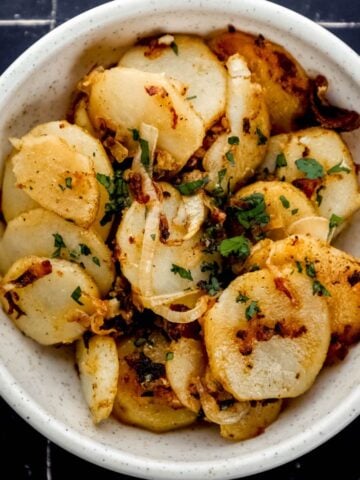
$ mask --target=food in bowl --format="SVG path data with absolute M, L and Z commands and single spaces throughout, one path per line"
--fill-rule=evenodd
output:
M 230 29 L 207 40 L 189 35 L 163 35 L 143 40 L 125 52 L 116 66 L 95 68 L 80 82 L 68 119 L 38 125 L 21 138 L 11 138 L 14 149 L 6 161 L 1 205 L 7 225 L 1 240 L 0 267 L 2 272 L 1 301 L 6 312 L 22 332 L 43 345 L 76 343 L 76 358 L 85 397 L 96 424 L 113 414 L 123 422 L 160 433 L 189 425 L 200 419 L 219 425 L 222 437 L 239 441 L 256 435 L 277 418 L 286 400 L 301 395 L 310 388 L 324 365 L 345 357 L 348 347 L 359 338 L 358 304 L 359 263 L 355 258 L 329 245 L 360 206 L 356 169 L 350 151 L 338 132 L 359 128 L 359 114 L 329 105 L 325 96 L 327 85 L 325 77 L 309 78 L 298 62 L 283 48 L 263 38 Z

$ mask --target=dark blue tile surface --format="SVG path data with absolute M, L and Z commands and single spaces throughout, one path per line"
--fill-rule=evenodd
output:
M 87 477 L 104 480 L 131 480 L 130 477 L 116 474 L 95 466 L 78 458 L 49 442 L 19 417 L 0 399 L 0 417 L 1 421 L 0 436 L 1 470 L 0 478 L 16 480 L 62 480 L 66 478 Z M 0 73 L 24 50 L 53 27 L 89 8 L 105 3 L 105 0 L 0 0 Z M 348 480 L 360 480 L 360 468 L 357 456 L 359 448 L 360 417 L 335 437 L 314 451 L 288 464 L 268 472 L 250 477 L 249 480 L 305 480 L 320 477 L 317 473 L 321 467 L 321 478 Z M 360 54 L 360 0 L 276 0 L 275 3 L 281 4 L 301 13 L 323 24 Z M 19 20 L 25 20 L 25 24 L 20 24 Z

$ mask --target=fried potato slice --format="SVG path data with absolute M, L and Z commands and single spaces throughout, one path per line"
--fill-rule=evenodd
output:
M 218 301 L 206 314 L 204 323 L 205 341 L 210 367 L 216 379 L 238 400 L 258 400 L 270 398 L 294 397 L 302 394 L 312 385 L 324 362 L 330 340 L 330 329 L 328 309 L 324 298 L 313 294 L 311 280 L 306 276 L 285 265 L 282 269 L 278 268 L 276 272 L 265 269 L 243 275 L 235 279 L 221 295 Z
M 301 270 L 303 275 L 313 275 L 313 282 L 318 281 L 330 295 L 324 297 L 329 307 L 330 323 L 332 336 L 330 348 L 328 354 L 328 362 L 332 362 L 335 357 L 343 358 L 346 354 L 348 346 L 360 338 L 360 319 L 359 315 L 360 305 L 360 261 L 348 254 L 335 248 L 324 242 L 309 236 L 295 235 L 283 240 L 272 243 L 268 240 L 260 243 L 247 261 L 249 265 L 255 263 L 260 267 L 267 265 L 281 266 L 286 263 L 291 262 L 293 269 Z M 320 288 L 316 282 L 315 289 Z
M 165 378 L 165 366 L 161 363 L 152 362 L 142 351 L 141 347 L 139 348 L 134 345 L 135 339 L 131 338 L 120 341 L 118 349 L 119 361 L 119 373 L 118 390 L 115 399 L 113 413 L 120 421 L 156 432 L 165 432 L 192 424 L 196 419 L 197 415 L 181 405 Z
M 65 141 L 54 135 L 47 135 L 40 137 L 27 136 L 16 142 L 17 153 L 15 153 L 11 160 L 17 183 L 30 197 L 42 206 L 75 223 L 86 228 L 94 222 L 97 214 L 99 202 L 99 189 L 91 159 L 73 150 Z
M 112 337 L 106 336 L 92 336 L 86 344 L 83 339 L 78 340 L 76 346 L 76 360 L 79 370 L 81 384 L 85 399 L 92 415 L 94 423 L 98 423 L 109 417 L 112 411 L 117 389 L 119 370 L 119 365 L 116 342 Z
M 205 368 L 205 357 L 202 342 L 191 338 L 181 337 L 179 340 L 171 342 L 169 349 L 171 353 L 171 360 L 166 362 L 166 374 L 170 385 L 180 401 L 183 405 L 193 412 L 198 413 L 200 409 L 200 402 L 196 396 L 196 381 L 203 375 Z
M 339 134 L 333 131 L 318 127 L 313 127 L 286 135 L 271 137 L 268 153 L 262 168 L 267 168 L 279 178 L 291 182 L 303 191 L 318 209 L 321 216 L 330 219 L 333 214 L 341 218 L 341 226 L 360 206 L 360 196 L 355 166 L 349 149 Z M 316 161 L 315 169 L 309 173 L 305 173 L 307 158 L 309 162 Z M 281 166 L 276 168 L 277 159 L 280 154 L 282 158 Z M 304 164 L 298 164 L 300 159 Z
M 264 432 L 264 429 L 277 419 L 282 407 L 282 400 L 265 400 L 261 401 L 255 401 L 249 402 L 249 407 L 240 421 L 234 424 L 220 425 L 220 435 L 227 440 L 240 441 L 252 438 Z
M 137 45 L 129 49 L 120 60 L 119 65 L 124 67 L 133 68 L 146 72 L 162 73 L 181 82 L 186 88 L 186 98 L 203 120 L 207 129 L 224 114 L 225 108 L 226 86 L 226 69 L 200 37 L 185 35 L 177 35 L 171 36 L 167 35 L 172 42 L 168 45 L 161 43 L 165 38 L 164 36 L 159 38 L 153 52 L 150 45 Z M 173 44 L 177 49 L 177 54 L 174 53 Z
M 37 137 L 41 137 L 49 135 L 53 135 L 63 140 L 75 151 L 89 158 L 94 166 L 95 174 L 100 174 L 109 177 L 113 177 L 113 169 L 107 155 L 105 150 L 100 141 L 76 125 L 73 125 L 64 120 L 38 125 L 28 134 Z M 100 196 L 98 209 L 96 217 L 91 226 L 105 241 L 111 228 L 111 222 L 102 225 L 101 221 L 105 215 L 105 207 L 109 200 L 109 195 L 104 185 L 98 182 L 98 187 Z
M 258 181 L 242 188 L 234 195 L 231 202 L 235 206 L 242 203 L 243 199 L 255 194 L 259 194 L 263 195 L 266 207 L 266 212 L 269 217 L 269 222 L 261 229 L 274 239 L 278 239 L 288 235 L 290 227 L 300 220 L 308 217 L 312 217 L 316 218 L 317 210 L 307 198 L 304 193 L 292 185 L 285 182 L 275 181 L 267 181 L 269 182 Z M 328 221 L 326 221 L 327 227 L 326 235 L 328 232 Z
M 10 155 L 5 162 L 4 173 L 1 195 L 1 207 L 4 219 L 8 222 L 17 216 L 32 209 L 41 206 L 28 196 L 23 189 L 18 187 L 17 184 L 16 177 L 13 171 L 13 168 L 11 160 L 13 155 Z
M 267 107 L 270 114 L 272 129 L 274 133 L 289 132 L 295 128 L 297 118 L 304 116 L 308 103 L 309 80 L 305 71 L 299 63 L 285 48 L 262 37 L 261 35 L 257 37 L 248 33 L 236 31 L 220 33 L 209 40 L 208 44 L 220 60 L 226 60 L 231 56 L 237 53 L 245 58 L 254 79 L 264 88 Z
M 24 256 L 31 255 L 50 258 L 59 257 L 80 264 L 94 280 L 103 296 L 107 294 L 114 280 L 115 275 L 111 252 L 100 237 L 91 229 L 85 229 L 65 220 L 52 212 L 38 208 L 22 214 L 10 221 L 7 226 L 3 237 L 0 241 L 0 273 L 4 274 L 16 260 Z
M 74 123 L 81 128 L 88 131 L 95 139 L 97 135 L 91 123 L 87 110 L 87 102 L 85 97 L 83 97 L 75 104 L 74 115 Z
M 89 87 L 89 97 L 88 112 L 92 123 L 97 129 L 105 125 L 116 132 L 118 139 L 123 139 L 126 147 L 131 137 L 130 129 L 139 129 L 141 123 L 145 123 L 155 126 L 159 131 L 158 148 L 168 151 L 177 162 L 171 164 L 172 171 L 180 170 L 195 151 L 201 146 L 205 131 L 204 123 L 189 103 L 163 74 L 144 72 L 135 69 L 122 67 L 115 67 L 92 75 Z
M 61 343 L 70 343 L 81 337 L 85 330 L 87 321 L 90 315 L 94 314 L 96 310 L 93 299 L 99 299 L 98 288 L 92 279 L 79 265 L 63 260 L 32 256 L 20 258 L 15 262 L 4 277 L 0 285 L 0 300 L 5 311 L 23 333 L 43 345 L 51 345 Z
M 220 135 L 207 152 L 203 160 L 203 166 L 207 173 L 210 180 L 206 187 L 210 191 L 222 189 L 225 194 L 229 189 L 233 191 L 237 187 L 238 183 L 253 174 L 256 168 L 265 157 L 268 139 L 270 131 L 269 117 L 264 98 L 262 87 L 257 83 L 253 82 L 250 72 L 244 59 L 238 55 L 234 55 L 227 60 L 228 73 L 226 108 L 226 116 L 230 126 L 230 132 Z

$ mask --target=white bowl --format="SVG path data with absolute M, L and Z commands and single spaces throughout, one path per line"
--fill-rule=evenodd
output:
M 325 369 L 307 394 L 293 402 L 264 434 L 245 442 L 231 444 L 220 438 L 216 428 L 196 428 L 159 435 L 121 424 L 112 419 L 98 427 L 93 426 L 82 395 L 71 351 L 41 347 L 22 335 L 1 312 L 0 317 L 0 390 L 6 401 L 35 428 L 60 446 L 87 460 L 116 471 L 146 478 L 167 479 L 225 479 L 239 477 L 267 470 L 298 457 L 330 438 L 355 418 L 360 413 L 360 345 L 353 347 L 347 358 L 338 366 Z M 62 118 L 69 103 L 69 95 L 77 81 L 95 63 L 103 58 L 116 60 L 119 47 L 133 43 L 138 37 L 161 31 L 206 34 L 231 24 L 241 30 L 258 33 L 287 47 L 311 74 L 324 73 L 330 82 L 332 100 L 350 109 L 360 104 L 360 59 L 352 50 L 330 33 L 303 17 L 279 6 L 260 0 L 121 0 L 102 5 L 73 19 L 48 34 L 22 55 L 0 78 L 0 154 L 2 161 L 10 148 L 7 137 L 21 135 L 36 123 Z M 355 222 L 342 238 L 342 247 L 360 256 L 360 220 Z M 355 156 L 360 164 L 360 131 L 346 135 Z

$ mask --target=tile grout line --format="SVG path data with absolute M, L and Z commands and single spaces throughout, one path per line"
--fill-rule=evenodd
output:
M 50 440 L 47 440 L 46 451 L 46 480 L 52 480 L 52 471 L 51 466 L 52 468 L 51 459 L 51 444 Z
M 57 9 L 57 0 L 51 0 L 51 8 L 52 6 L 51 13 L 51 17 L 50 30 L 54 29 L 56 25 Z

